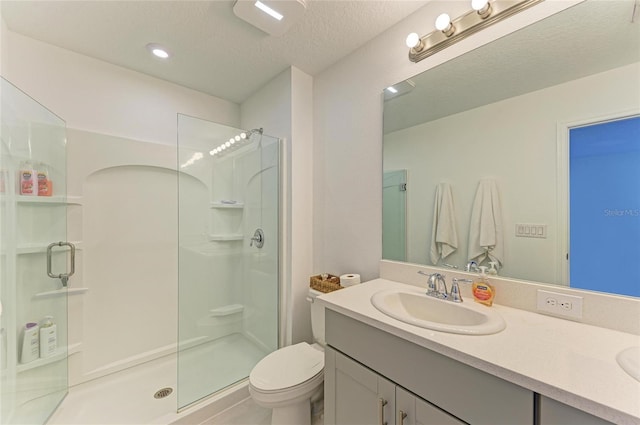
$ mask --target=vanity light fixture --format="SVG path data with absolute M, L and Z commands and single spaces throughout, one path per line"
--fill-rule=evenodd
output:
M 249 141 L 248 137 L 247 132 L 242 132 L 230 138 L 229 137 L 228 141 L 223 142 L 217 147 L 209 151 L 210 156 L 216 156 L 220 154 L 227 149 L 236 148 L 243 143 L 240 142 L 245 142 Z M 250 132 L 259 131 L 257 130 L 253 130 Z
M 471 0 L 471 6 L 473 10 L 453 20 L 446 13 L 439 15 L 435 22 L 436 30 L 420 38 L 417 33 L 410 33 L 405 42 L 409 48 L 409 59 L 413 62 L 418 62 L 491 25 L 537 4 L 545 0 Z

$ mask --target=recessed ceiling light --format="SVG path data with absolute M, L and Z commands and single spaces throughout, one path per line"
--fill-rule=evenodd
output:
M 166 59 L 170 57 L 170 53 L 162 46 L 158 44 L 154 43 L 149 43 L 146 47 L 153 55 L 157 57 L 162 59 Z
M 408 93 L 415 88 L 415 84 L 412 80 L 408 79 L 393 85 L 386 88 L 384 92 L 384 100 L 386 101 L 391 99 Z
M 235 15 L 263 31 L 272 36 L 281 36 L 291 28 L 291 26 L 303 16 L 306 9 L 306 0 L 236 0 L 233 7 L 233 11 Z
M 255 7 L 256 7 L 279 21 L 283 19 L 283 15 L 279 13 L 270 7 L 258 0 L 254 3 Z

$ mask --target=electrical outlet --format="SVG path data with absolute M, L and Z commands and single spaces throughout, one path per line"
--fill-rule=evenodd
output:
M 542 290 L 537 290 L 537 310 L 543 312 L 559 316 L 575 319 L 582 319 L 582 297 Z

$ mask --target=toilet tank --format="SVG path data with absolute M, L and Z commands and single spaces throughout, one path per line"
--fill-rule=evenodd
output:
M 326 345 L 325 340 L 325 322 L 324 324 L 325 314 L 324 307 L 321 306 L 320 303 L 316 302 L 316 298 L 324 293 L 310 288 L 308 294 L 307 300 L 310 304 L 311 322 L 314 341 L 315 342 L 324 347 Z

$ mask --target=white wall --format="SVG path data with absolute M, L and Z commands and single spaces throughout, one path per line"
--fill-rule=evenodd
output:
M 505 100 L 384 135 L 384 170 L 408 169 L 407 214 L 407 262 L 429 265 L 429 242 L 432 236 L 434 189 L 439 182 L 449 182 L 452 186 L 457 222 L 459 250 L 446 258 L 445 262 L 461 267 L 468 261 L 467 250 L 471 208 L 479 179 L 487 177 L 495 178 L 500 188 L 504 225 L 504 267 L 500 274 L 533 281 L 561 283 L 559 260 L 565 259 L 557 240 L 566 237 L 558 220 L 558 184 L 557 124 L 588 120 L 596 121 L 611 114 L 627 112 L 638 107 L 640 64 L 634 64 Z M 547 239 L 515 237 L 515 223 L 547 224 Z M 489 125 L 495 117 L 509 114 L 510 119 L 497 126 Z M 478 128 L 482 128 L 482 138 L 478 140 Z
M 415 65 L 408 60 L 405 39 L 407 34 L 414 31 L 425 34 L 439 13 L 446 11 L 452 16 L 458 16 L 467 11 L 467 2 L 434 1 L 429 4 L 314 78 L 314 271 L 338 274 L 349 272 L 360 273 L 365 280 L 378 277 L 378 262 L 382 256 L 381 221 L 382 107 L 382 89 L 428 69 L 498 37 L 572 5 L 576 1 L 558 1 L 550 0 L 484 30 Z
M 311 332 L 309 306 L 306 300 L 309 277 L 312 271 L 312 171 L 313 167 L 312 154 L 312 78 L 294 66 L 279 75 L 257 92 L 241 105 L 241 127 L 246 129 L 263 127 L 265 133 L 283 139 L 282 174 L 281 228 L 283 233 L 281 252 L 286 266 L 281 270 L 281 283 L 283 291 L 282 304 L 287 307 L 281 311 L 284 319 L 281 331 L 281 341 L 286 344 L 291 342 L 312 341 Z
M 2 26 L 2 76 L 24 91 L 66 121 L 67 127 L 144 141 L 175 145 L 177 129 L 177 112 L 236 127 L 239 123 L 240 105 L 97 60 L 26 37 L 8 30 Z

